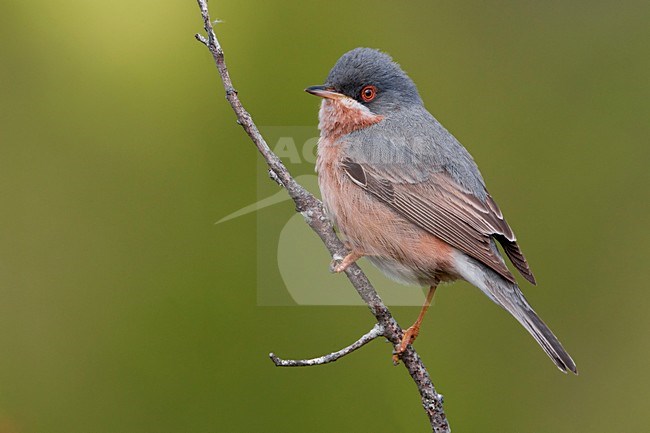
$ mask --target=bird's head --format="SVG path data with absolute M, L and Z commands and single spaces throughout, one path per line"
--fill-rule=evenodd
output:
M 370 48 L 356 48 L 344 54 L 335 64 L 323 85 L 309 87 L 305 90 L 309 93 L 324 98 L 321 108 L 319 127 L 324 134 L 342 135 L 377 123 L 387 116 L 396 111 L 416 105 L 422 105 L 422 101 L 415 85 L 405 72 L 386 54 Z

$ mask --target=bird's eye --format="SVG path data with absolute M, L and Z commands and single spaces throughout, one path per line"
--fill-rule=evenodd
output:
M 372 85 L 368 85 L 362 88 L 360 95 L 361 97 L 364 102 L 369 102 L 373 100 L 375 98 L 376 94 L 376 87 Z

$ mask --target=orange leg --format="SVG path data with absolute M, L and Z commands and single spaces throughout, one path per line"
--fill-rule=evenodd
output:
M 431 286 L 427 295 L 424 305 L 423 305 L 418 317 L 412 326 L 405 331 L 399 346 L 393 356 L 393 361 L 396 365 L 399 361 L 399 358 L 406 349 L 408 345 L 414 342 L 419 333 L 420 326 L 427 311 L 432 301 L 437 285 L 437 284 Z
M 336 260 L 332 262 L 331 268 L 333 272 L 338 273 L 344 272 L 345 270 L 359 259 L 365 255 L 353 249 L 339 264 L 336 264 Z

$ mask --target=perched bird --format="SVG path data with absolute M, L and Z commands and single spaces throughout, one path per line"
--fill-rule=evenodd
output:
M 332 68 L 324 85 L 308 87 L 307 92 L 323 98 L 319 113 L 320 135 L 316 167 L 319 185 L 326 212 L 344 236 L 350 253 L 334 265 L 334 272 L 342 272 L 364 255 L 388 276 L 400 282 L 430 287 L 425 303 L 415 323 L 407 329 L 395 355 L 395 361 L 417 337 L 421 323 L 439 283 L 463 279 L 477 287 L 498 305 L 508 311 L 531 334 L 560 370 L 577 373 L 576 365 L 555 336 L 526 301 L 497 247 L 497 241 L 509 259 L 525 279 L 535 285 L 535 279 L 510 227 L 487 190 L 483 178 L 469 153 L 426 109 L 414 83 L 390 56 L 374 49 L 356 48 L 344 54 Z

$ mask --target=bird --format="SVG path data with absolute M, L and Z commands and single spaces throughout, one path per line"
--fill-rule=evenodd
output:
M 332 271 L 340 273 L 364 256 L 388 277 L 401 283 L 429 288 L 425 301 L 415 322 L 404 333 L 394 352 L 395 364 L 418 335 L 422 322 L 439 284 L 463 279 L 481 290 L 488 298 L 511 314 L 532 336 L 561 371 L 577 373 L 576 364 L 556 337 L 529 304 L 499 250 L 497 243 L 522 277 L 535 286 L 536 280 L 511 228 L 491 195 L 473 158 L 458 140 L 440 124 L 426 108 L 414 82 L 388 54 L 372 48 L 355 48 L 342 55 L 331 69 L 324 84 L 308 87 L 305 91 L 322 99 L 318 115 L 319 137 L 315 167 L 325 213 L 344 238 L 349 254 L 332 262 Z

